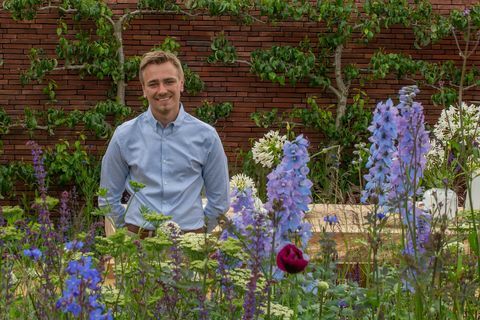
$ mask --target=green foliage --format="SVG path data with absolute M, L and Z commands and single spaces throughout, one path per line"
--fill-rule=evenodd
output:
M 3 107 L 1 108 L 0 109 L 0 135 L 4 134 L 8 134 L 10 125 L 12 121 L 10 117 L 8 115 Z
M 82 169 L 91 165 L 92 159 L 85 150 L 82 144 L 85 138 L 84 136 L 80 136 L 81 140 L 77 140 L 72 144 L 65 140 L 61 140 L 61 142 L 55 145 L 54 150 L 48 150 L 45 154 L 45 163 L 49 179 L 57 182 L 63 185 L 70 184 L 80 178 L 80 173 Z
M 299 81 L 310 78 L 313 72 L 314 74 L 315 64 L 315 56 L 311 50 L 298 47 L 282 46 L 284 47 L 274 46 L 268 50 L 257 50 L 251 53 L 252 61 L 251 70 L 263 80 L 267 80 L 284 85 L 287 78 L 290 82 L 293 86 Z
M 56 68 L 58 63 L 56 59 L 50 59 L 45 57 L 44 49 L 31 48 L 29 53 L 30 65 L 28 70 L 21 74 L 20 79 L 23 86 L 33 80 L 35 80 L 41 83 L 46 73 L 50 72 Z
M 32 186 L 35 180 L 33 167 L 31 164 L 27 164 L 20 162 L 11 162 L 4 165 L 0 165 L 0 199 L 10 198 L 16 196 L 15 184 L 21 182 L 22 180 L 25 186 Z
M 178 12 L 180 9 L 176 1 L 172 0 L 139 0 L 137 6 L 140 9 L 145 9 L 163 11 L 171 11 Z
M 237 54 L 236 49 L 225 36 L 225 35 L 222 31 L 218 36 L 214 38 L 211 44 L 211 48 L 213 52 L 207 59 L 207 62 L 212 63 L 219 62 L 227 64 L 232 64 L 236 62 L 238 58 Z
M 268 128 L 277 124 L 281 123 L 283 119 L 282 115 L 278 115 L 278 109 L 276 108 L 271 109 L 273 110 L 267 111 L 262 111 L 254 112 L 250 114 L 250 119 L 254 121 L 255 125 L 258 127 L 264 128 Z
M 15 222 L 20 220 L 23 218 L 24 214 L 24 210 L 19 206 L 2 206 L 1 208 L 3 217 L 4 217 L 7 223 L 7 225 L 13 226 Z
M 270 21 L 282 20 L 289 19 L 299 20 L 303 17 L 307 15 L 311 12 L 311 6 L 308 2 L 295 0 L 291 1 L 273 0 L 261 0 L 257 2 L 257 7 L 260 11 L 261 15 L 269 17 Z
M 195 95 L 201 92 L 204 88 L 204 83 L 201 79 L 199 75 L 192 70 L 186 65 L 184 65 L 186 64 L 182 65 L 184 73 L 185 79 L 185 84 L 184 82 L 185 89 L 189 94 L 194 95 Z
M 195 111 L 196 117 L 212 126 L 216 124 L 218 120 L 222 119 L 226 119 L 230 114 L 233 108 L 232 103 L 228 102 L 214 104 L 207 101 L 203 101 L 202 105 L 196 108 Z
M 241 18 L 244 22 L 248 23 L 252 22 L 252 17 L 248 14 L 247 14 L 249 10 L 253 9 L 254 5 L 253 1 L 249 0 L 232 0 L 228 1 L 220 0 L 188 0 L 185 5 L 188 9 L 193 10 L 204 10 L 208 11 L 209 15 L 215 16 L 228 15 L 237 17 Z

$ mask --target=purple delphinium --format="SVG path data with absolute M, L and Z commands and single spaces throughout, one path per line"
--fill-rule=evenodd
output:
M 396 206 L 401 215 L 402 221 L 406 228 L 406 239 L 404 253 L 416 262 L 415 268 L 423 272 L 427 270 L 429 258 L 425 256 L 425 247 L 429 240 L 431 216 L 415 206 L 415 200 L 422 192 L 420 183 L 426 164 L 426 155 L 430 148 L 429 136 L 426 130 L 422 105 L 413 100 L 418 92 L 416 86 L 401 88 L 400 93 L 400 103 L 397 107 L 400 113 L 397 118 L 398 140 L 397 150 L 394 155 L 391 172 L 391 185 L 389 197 L 392 205 Z M 416 277 L 413 276 L 403 280 L 412 284 L 416 283 Z M 407 274 L 414 274 L 407 270 Z
M 268 175 L 267 190 L 268 201 L 265 206 L 268 211 L 274 214 L 274 222 L 277 248 L 288 242 L 297 235 L 301 240 L 303 248 L 305 248 L 311 236 L 311 225 L 304 221 L 304 212 L 309 210 L 307 205 L 311 203 L 311 190 L 312 183 L 307 177 L 309 170 L 307 166 L 309 159 L 307 150 L 309 142 L 301 135 L 292 142 L 286 142 L 283 148 L 284 156 L 281 163 Z
M 232 202 L 231 206 L 233 210 L 232 224 L 235 230 L 233 233 L 225 230 L 221 238 L 224 239 L 229 236 L 235 236 L 236 232 L 246 240 L 247 250 L 250 252 L 257 252 L 262 258 L 270 255 L 271 248 L 272 228 L 272 224 L 267 216 L 267 212 L 262 208 L 256 208 L 252 188 L 248 187 L 243 190 L 240 190 L 236 188 L 232 191 L 231 196 Z
M 89 315 L 89 319 L 113 319 L 112 315 L 110 310 L 105 313 L 105 306 L 99 303 L 100 294 L 101 286 L 100 288 L 101 277 L 100 273 L 93 265 L 91 256 L 82 256 L 80 259 L 71 261 L 68 264 L 66 271 L 69 275 L 65 282 L 65 288 L 60 299 L 56 302 L 56 307 L 66 313 L 71 313 L 74 317 L 78 317 L 82 314 Z
M 377 205 L 377 218 L 384 218 L 389 209 L 388 204 L 387 194 L 389 187 L 392 162 L 392 155 L 395 150 L 395 141 L 397 137 L 397 128 L 396 123 L 398 114 L 397 108 L 393 106 L 393 102 L 389 99 L 386 103 L 379 102 L 374 112 L 372 123 L 368 129 L 373 135 L 368 140 L 371 142 L 370 153 L 366 166 L 369 170 L 368 174 L 364 176 L 367 182 L 361 198 L 361 203 L 372 203 Z

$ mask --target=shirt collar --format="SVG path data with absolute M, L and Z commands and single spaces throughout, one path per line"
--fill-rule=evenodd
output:
M 182 103 L 180 103 L 179 113 L 178 114 L 176 119 L 172 122 L 171 123 L 173 127 L 177 127 L 181 126 L 185 118 L 186 114 Z M 160 123 L 155 119 L 151 110 L 151 109 L 150 105 L 146 113 L 146 119 L 149 124 L 154 128 L 156 128 L 157 124 L 161 127 L 162 127 Z

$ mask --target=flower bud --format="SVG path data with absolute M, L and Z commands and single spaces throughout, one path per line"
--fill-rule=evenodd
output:
M 318 284 L 318 286 L 319 290 L 323 292 L 328 290 L 329 289 L 329 285 L 328 283 L 324 281 L 320 281 Z

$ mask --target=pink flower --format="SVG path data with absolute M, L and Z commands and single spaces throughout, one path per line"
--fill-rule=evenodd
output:
M 289 273 L 298 273 L 304 270 L 308 264 L 308 261 L 303 258 L 303 252 L 293 244 L 287 244 L 278 252 L 276 260 L 277 262 L 277 266 L 283 271 Z

